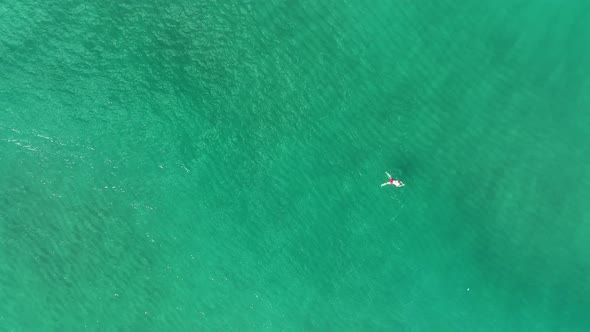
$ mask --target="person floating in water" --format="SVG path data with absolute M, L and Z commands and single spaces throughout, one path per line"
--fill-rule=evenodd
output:
M 389 179 L 389 181 L 385 183 L 382 184 L 381 187 L 388 185 L 394 185 L 397 187 L 403 187 L 404 185 L 404 183 L 399 180 L 397 180 L 393 179 L 391 175 L 389 173 L 385 172 Z

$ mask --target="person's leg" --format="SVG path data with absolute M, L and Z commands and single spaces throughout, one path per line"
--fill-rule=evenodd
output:
M 391 184 L 388 182 L 384 183 L 381 185 L 381 187 Z
M 385 172 L 389 179 L 391 179 L 392 178 L 390 174 L 387 172 Z

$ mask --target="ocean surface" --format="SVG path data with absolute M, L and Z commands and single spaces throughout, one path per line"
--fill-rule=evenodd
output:
M 300 0 L 240 1 L 181 0 L 57 1 L 0 1 L 0 331 L 589 331 L 590 319 L 590 1 L 529 0 L 525 1 Z M 382 187 L 386 171 L 407 184 L 404 188 Z

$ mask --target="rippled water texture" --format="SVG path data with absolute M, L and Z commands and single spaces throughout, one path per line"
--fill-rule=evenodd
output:
M 590 150 L 590 5 L 583 1 L 263 1 L 16 1 L 0 2 L 0 330 L 191 331 L 588 331 L 590 327 L 590 215 L 588 211 Z M 407 184 L 404 188 L 380 187 L 387 171 Z

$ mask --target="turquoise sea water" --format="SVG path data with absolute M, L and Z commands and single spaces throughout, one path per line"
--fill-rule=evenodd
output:
M 0 330 L 5 331 L 503 331 L 588 331 L 590 327 L 590 166 L 590 4 L 584 1 L 262 1 L 6 1 L 0 2 Z M 380 187 L 386 171 L 407 183 L 404 188 Z

